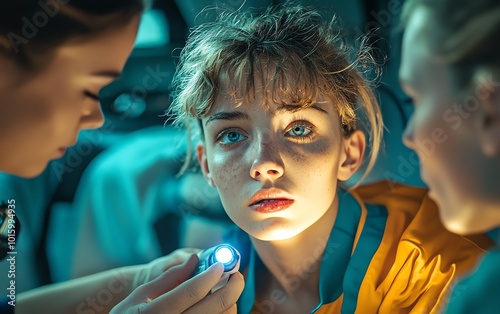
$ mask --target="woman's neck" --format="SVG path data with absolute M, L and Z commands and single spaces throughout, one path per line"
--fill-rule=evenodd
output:
M 280 288 L 290 300 L 299 300 L 304 293 L 313 293 L 319 301 L 318 287 L 319 285 L 319 274 L 322 256 L 326 246 L 337 215 L 338 205 L 338 198 L 336 197 L 330 209 L 316 222 L 298 235 L 290 239 L 277 241 L 262 241 L 251 237 L 252 243 L 262 262 L 266 267 L 273 280 L 266 280 L 263 282 L 272 282 Z

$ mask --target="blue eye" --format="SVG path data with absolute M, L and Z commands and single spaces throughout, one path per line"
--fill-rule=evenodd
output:
M 235 131 L 223 131 L 218 137 L 217 139 L 221 145 L 228 145 L 240 142 L 248 138 L 240 133 Z
M 301 124 L 298 124 L 294 126 L 286 133 L 290 136 L 295 137 L 306 137 L 310 135 L 312 131 L 311 128 Z

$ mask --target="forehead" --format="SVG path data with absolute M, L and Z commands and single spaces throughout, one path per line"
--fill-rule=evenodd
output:
M 328 96 L 318 86 L 322 84 L 311 84 L 312 81 L 318 82 L 322 82 L 322 78 L 318 75 L 314 77 L 303 78 L 299 79 L 297 73 L 288 67 L 278 67 L 273 63 L 265 65 L 261 62 L 257 62 L 258 65 L 253 68 L 251 72 L 241 71 L 232 72 L 227 70 L 219 77 L 218 84 L 219 88 L 215 90 L 217 100 L 229 101 L 238 106 L 249 104 L 260 104 L 264 109 L 269 110 L 271 105 L 295 105 L 299 108 L 309 106 Z
M 139 17 L 137 16 L 127 23 L 120 27 L 112 28 L 106 30 L 102 32 L 88 37 L 83 40 L 71 40 L 59 47 L 56 51 L 55 57 L 61 60 L 67 60 L 71 65 L 71 69 L 81 70 L 83 72 L 93 72 L 97 70 L 106 69 L 112 70 L 120 72 L 132 49 L 138 29 Z
M 427 38 L 432 35 L 431 20 L 429 10 L 422 6 L 417 6 L 410 14 L 403 38 L 402 47 L 401 66 L 400 64 L 399 77 L 401 82 L 408 85 L 416 84 L 422 77 L 425 70 L 429 68 L 432 59 L 432 55 Z

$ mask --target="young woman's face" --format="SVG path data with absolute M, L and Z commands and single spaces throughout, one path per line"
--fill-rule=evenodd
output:
M 342 136 L 339 117 L 331 102 L 317 104 L 310 108 L 292 112 L 293 107 L 271 103 L 269 111 L 264 110 L 262 88 L 256 90 L 255 99 L 236 108 L 235 100 L 223 93 L 219 93 L 213 108 L 206 117 L 202 119 L 205 135 L 205 142 L 198 147 L 198 157 L 203 171 L 209 182 L 218 189 L 222 203 L 229 217 L 241 228 L 255 238 L 262 240 L 278 240 L 291 238 L 304 230 L 320 219 L 329 210 L 337 210 L 334 203 L 338 179 L 345 180 L 350 176 L 342 167 L 342 163 L 348 164 L 344 150 L 345 141 Z
M 453 84 L 453 75 L 451 69 L 439 62 L 429 50 L 427 42 L 428 36 L 432 36 L 432 19 L 427 9 L 420 7 L 413 12 L 404 34 L 400 78 L 403 87 L 414 101 L 415 109 L 403 136 L 404 143 L 416 152 L 420 158 L 422 179 L 428 184 L 431 197 L 437 202 L 443 222 L 450 230 L 459 233 L 472 233 L 487 230 L 500 223 L 498 211 L 494 206 L 498 207 L 498 181 L 499 169 L 498 160 L 485 157 L 481 144 L 482 109 L 480 104 L 485 100 L 484 91 L 471 89 L 470 92 L 457 91 Z
M 126 27 L 110 30 L 100 36 L 84 42 L 68 42 L 57 48 L 54 55 L 47 67 L 32 77 L 23 77 L 23 70 L 11 63 L 2 62 L 10 67 L 0 74 L 0 146 L 2 150 L 0 157 L 0 171 L 6 172 L 25 177 L 33 177 L 42 172 L 49 161 L 62 156 L 66 148 L 75 144 L 79 131 L 83 129 L 97 128 L 102 125 L 103 119 L 99 102 L 96 97 L 100 89 L 111 82 L 121 71 L 133 47 L 138 26 L 139 18 L 135 17 Z

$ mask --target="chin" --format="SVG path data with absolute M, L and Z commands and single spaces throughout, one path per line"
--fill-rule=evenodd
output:
M 464 217 L 457 217 L 449 218 L 451 217 L 445 218 L 441 217 L 443 224 L 447 230 L 456 234 L 463 235 L 471 235 L 475 234 L 484 233 L 494 228 L 494 225 L 485 224 L 484 221 L 478 221 L 474 216 L 469 219 L 465 219 Z
M 275 230 L 264 230 L 260 232 L 259 233 L 259 234 L 252 235 L 253 237 L 262 241 L 278 241 L 287 240 L 292 238 L 296 236 L 298 233 L 292 230 L 288 229 L 278 228 L 273 229 Z
M 454 202 L 447 202 L 447 199 L 436 199 L 436 203 L 438 206 L 440 219 L 446 229 L 453 233 L 461 235 L 473 235 L 487 232 L 497 227 L 499 222 L 498 220 L 492 218 L 491 214 L 488 215 L 487 205 L 477 200 L 469 198 L 463 198 Z
M 458 221 L 453 221 L 443 220 L 443 224 L 447 230 L 453 233 L 461 235 L 467 235 L 472 233 L 462 222 Z

